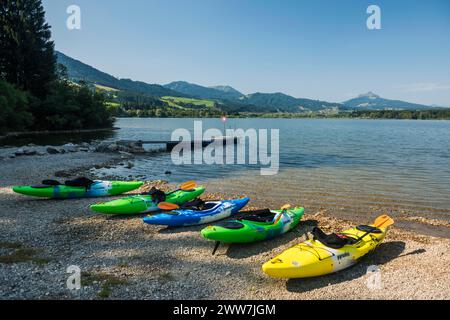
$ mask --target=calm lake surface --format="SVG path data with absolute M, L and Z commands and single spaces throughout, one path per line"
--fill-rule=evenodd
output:
M 325 208 L 347 213 L 366 211 L 381 213 L 394 211 L 398 214 L 432 217 L 446 220 L 450 218 L 450 121 L 358 120 L 272 119 L 228 119 L 227 128 L 280 129 L 280 172 L 274 176 L 260 176 L 260 166 L 226 165 L 173 165 L 169 153 L 137 159 L 133 169 L 115 168 L 104 173 L 126 177 L 140 175 L 148 179 L 163 179 L 172 182 L 180 182 L 193 179 L 207 184 L 215 189 L 229 193 L 246 194 L 257 200 L 264 200 L 276 206 L 285 203 L 306 205 L 315 208 Z M 124 119 L 117 120 L 116 126 L 121 128 L 113 139 L 170 140 L 172 131 L 178 128 L 193 130 L 195 119 Z M 204 129 L 217 128 L 223 131 L 223 124 L 217 119 L 201 119 Z M 169 170 L 171 175 L 163 174 Z
M 318 119 L 229 119 L 226 128 L 259 129 L 280 129 L 280 172 L 274 176 L 260 176 L 260 165 L 188 165 L 176 166 L 172 163 L 170 154 L 164 153 L 136 158 L 134 168 L 130 169 L 120 166 L 110 169 L 97 169 L 96 173 L 126 178 L 135 177 L 151 180 L 161 179 L 174 183 L 192 180 L 207 184 L 210 189 L 238 195 L 249 195 L 255 203 L 260 200 L 275 207 L 288 203 L 304 206 L 312 210 L 324 209 L 343 216 L 386 213 L 402 216 L 418 216 L 450 220 L 450 121 L 361 120 Z M 174 129 L 183 128 L 193 132 L 194 121 L 202 121 L 204 129 L 213 128 L 223 130 L 223 125 L 219 119 L 154 119 L 120 118 L 115 125 L 121 129 L 113 132 L 78 135 L 37 136 L 2 142 L 19 145 L 30 142 L 45 144 L 88 141 L 93 139 L 170 140 Z M 163 146 L 145 146 L 149 148 L 157 148 Z M 171 171 L 172 175 L 166 175 L 165 171 Z

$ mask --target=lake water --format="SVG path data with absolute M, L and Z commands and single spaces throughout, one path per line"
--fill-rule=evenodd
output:
M 450 121 L 361 120 L 301 119 L 228 119 L 227 128 L 280 129 L 280 172 L 274 176 L 260 176 L 259 166 L 229 165 L 173 165 L 169 153 L 136 159 L 134 169 L 116 168 L 104 172 L 125 177 L 140 175 L 148 179 L 163 179 L 172 182 L 179 182 L 193 179 L 207 184 L 214 189 L 229 193 L 246 194 L 257 200 L 267 200 L 275 206 L 285 203 L 300 204 L 315 208 L 323 208 L 350 214 L 363 211 L 380 212 L 395 212 L 401 215 L 416 215 L 444 219 L 450 218 Z M 115 133 L 115 139 L 170 140 L 172 131 L 178 128 L 193 129 L 195 119 L 119 119 L 115 125 L 122 128 Z M 223 124 L 217 119 L 202 119 L 204 129 L 211 128 L 223 129 Z M 171 171 L 172 175 L 165 175 L 165 171 Z
M 285 203 L 300 204 L 312 210 L 325 209 L 342 216 L 361 214 L 368 212 L 373 215 L 386 212 L 398 215 L 427 217 L 450 220 L 450 121 L 361 120 L 318 119 L 228 119 L 227 128 L 280 129 L 280 172 L 274 176 L 260 176 L 260 166 L 238 165 L 173 165 L 170 154 L 164 153 L 136 158 L 134 168 L 128 170 L 122 166 L 110 169 L 101 169 L 96 173 L 127 178 L 131 176 L 151 180 L 162 179 L 174 183 L 190 180 L 196 180 L 207 185 L 211 189 L 233 194 L 249 195 L 255 203 L 260 200 L 275 207 Z M 71 141 L 78 142 L 97 139 L 160 140 L 170 140 L 173 130 L 183 128 L 192 131 L 195 119 L 155 119 L 121 118 L 115 125 L 121 129 L 113 132 L 78 135 L 57 135 L 24 137 L 3 142 L 3 144 L 21 145 L 31 142 L 41 144 L 59 144 Z M 203 122 L 204 129 L 213 128 L 223 130 L 223 125 L 219 119 L 196 119 Z M 171 171 L 172 175 L 166 175 L 165 171 Z

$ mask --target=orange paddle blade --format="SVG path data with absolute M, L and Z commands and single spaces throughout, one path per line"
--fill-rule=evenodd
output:
M 283 215 L 284 214 L 281 213 L 277 214 L 277 215 L 273 223 L 273 224 L 277 224 L 282 217 Z
M 281 210 L 285 211 L 283 210 L 288 210 L 292 207 L 291 206 L 290 204 L 285 204 L 285 205 L 281 207 Z
M 170 203 L 164 202 L 162 202 L 158 204 L 158 207 L 159 209 L 167 211 L 176 210 L 180 208 L 178 205 Z
M 374 225 L 375 227 L 380 228 L 386 228 L 394 224 L 394 220 L 387 215 L 382 215 L 375 220 Z
M 180 189 L 184 191 L 191 190 L 195 189 L 197 187 L 197 183 L 194 181 L 190 181 L 183 183 L 180 187 Z

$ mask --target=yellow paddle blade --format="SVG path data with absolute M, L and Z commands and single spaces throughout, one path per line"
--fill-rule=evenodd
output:
M 183 183 L 180 187 L 180 189 L 184 191 L 191 190 L 195 189 L 197 187 L 197 183 L 194 181 L 190 181 Z
M 374 225 L 375 227 L 380 228 L 386 228 L 394 224 L 394 220 L 387 215 L 382 215 L 375 220 Z
M 281 207 L 281 210 L 285 211 L 283 210 L 288 210 L 292 207 L 291 206 L 290 204 L 285 204 L 285 205 Z
M 164 202 L 162 202 L 158 204 L 158 207 L 159 209 L 167 211 L 176 210 L 180 208 L 178 205 L 170 203 Z

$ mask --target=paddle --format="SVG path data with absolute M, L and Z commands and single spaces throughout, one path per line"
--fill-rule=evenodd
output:
M 374 222 L 374 227 L 379 228 L 386 228 L 394 224 L 394 220 L 387 215 L 381 215 L 383 216 L 379 216 Z M 358 238 L 356 243 L 357 243 L 363 239 L 366 236 L 373 232 L 368 231 L 360 237 Z
M 190 191 L 196 188 L 197 187 L 197 183 L 194 181 L 189 181 L 182 184 L 181 185 L 179 189 L 172 191 L 166 194 L 167 195 L 173 194 L 174 193 L 178 191 Z
M 189 181 L 180 185 L 179 189 L 166 193 L 166 196 L 174 193 L 178 191 L 189 191 L 194 189 L 197 187 L 197 183 L 194 181 Z M 180 209 L 178 205 L 166 202 L 161 202 L 158 204 L 158 208 L 165 211 L 168 211 Z
M 158 208 L 165 211 L 170 211 L 180 209 L 180 206 L 177 205 L 172 203 L 164 202 L 162 202 L 158 204 Z
M 281 207 L 281 213 L 277 214 L 277 218 L 276 216 L 274 223 L 273 221 L 273 224 L 279 223 L 278 222 L 282 217 L 282 216 L 285 212 L 291 208 L 291 205 L 289 204 L 285 204 L 285 205 Z

